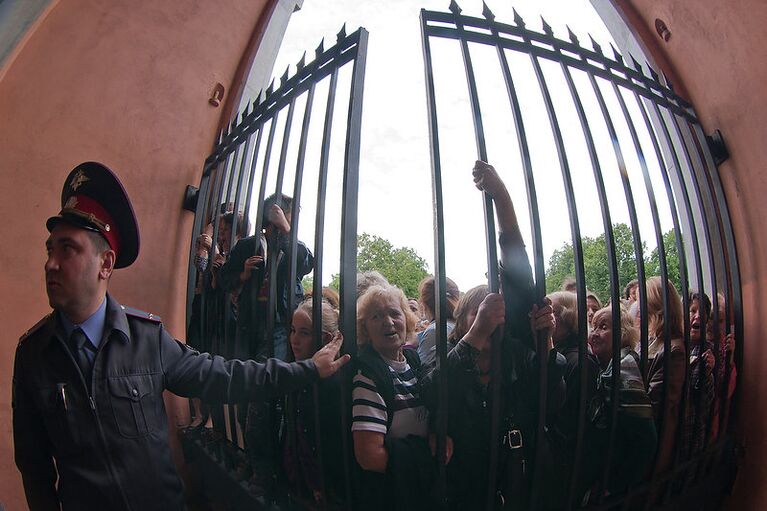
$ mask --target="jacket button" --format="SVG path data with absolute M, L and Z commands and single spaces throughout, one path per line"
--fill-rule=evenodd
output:
M 134 389 L 132 389 L 131 393 L 134 397 L 137 396 L 138 396 L 138 391 L 135 387 Z

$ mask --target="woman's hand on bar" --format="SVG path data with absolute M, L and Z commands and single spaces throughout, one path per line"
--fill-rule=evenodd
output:
M 556 321 L 550 299 L 545 297 L 544 300 L 544 306 L 540 307 L 534 303 L 530 313 L 531 323 L 531 328 L 537 340 L 539 332 L 543 332 L 547 340 L 549 350 L 553 348 L 553 341 L 552 336 L 556 325 Z
M 350 360 L 350 355 L 346 354 L 336 359 L 343 342 L 343 337 L 340 333 L 313 355 L 312 359 L 318 371 L 320 378 L 327 378 L 333 374 Z
M 463 340 L 476 349 L 481 351 L 487 344 L 491 336 L 498 326 L 503 325 L 505 318 L 505 305 L 503 296 L 497 293 L 490 293 L 484 299 L 479 306 L 475 319 L 468 331 Z

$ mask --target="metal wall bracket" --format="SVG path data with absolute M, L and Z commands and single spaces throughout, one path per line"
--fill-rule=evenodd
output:
M 196 212 L 196 208 L 199 195 L 199 188 L 191 185 L 187 185 L 184 193 L 183 204 L 182 206 L 184 210 Z
M 727 148 L 722 134 L 720 130 L 716 129 L 711 135 L 706 135 L 706 140 L 714 162 L 717 167 L 722 163 L 730 158 L 730 154 Z

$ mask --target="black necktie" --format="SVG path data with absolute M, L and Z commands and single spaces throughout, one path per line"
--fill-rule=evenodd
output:
M 95 348 L 84 333 L 82 329 L 76 328 L 70 336 L 70 347 L 84 377 L 86 381 L 90 383 L 92 366 L 92 361 L 95 356 Z

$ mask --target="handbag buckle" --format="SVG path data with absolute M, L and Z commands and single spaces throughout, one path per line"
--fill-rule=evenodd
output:
M 510 429 L 504 436 L 503 443 L 513 450 L 518 449 L 523 447 L 522 432 L 518 429 Z

